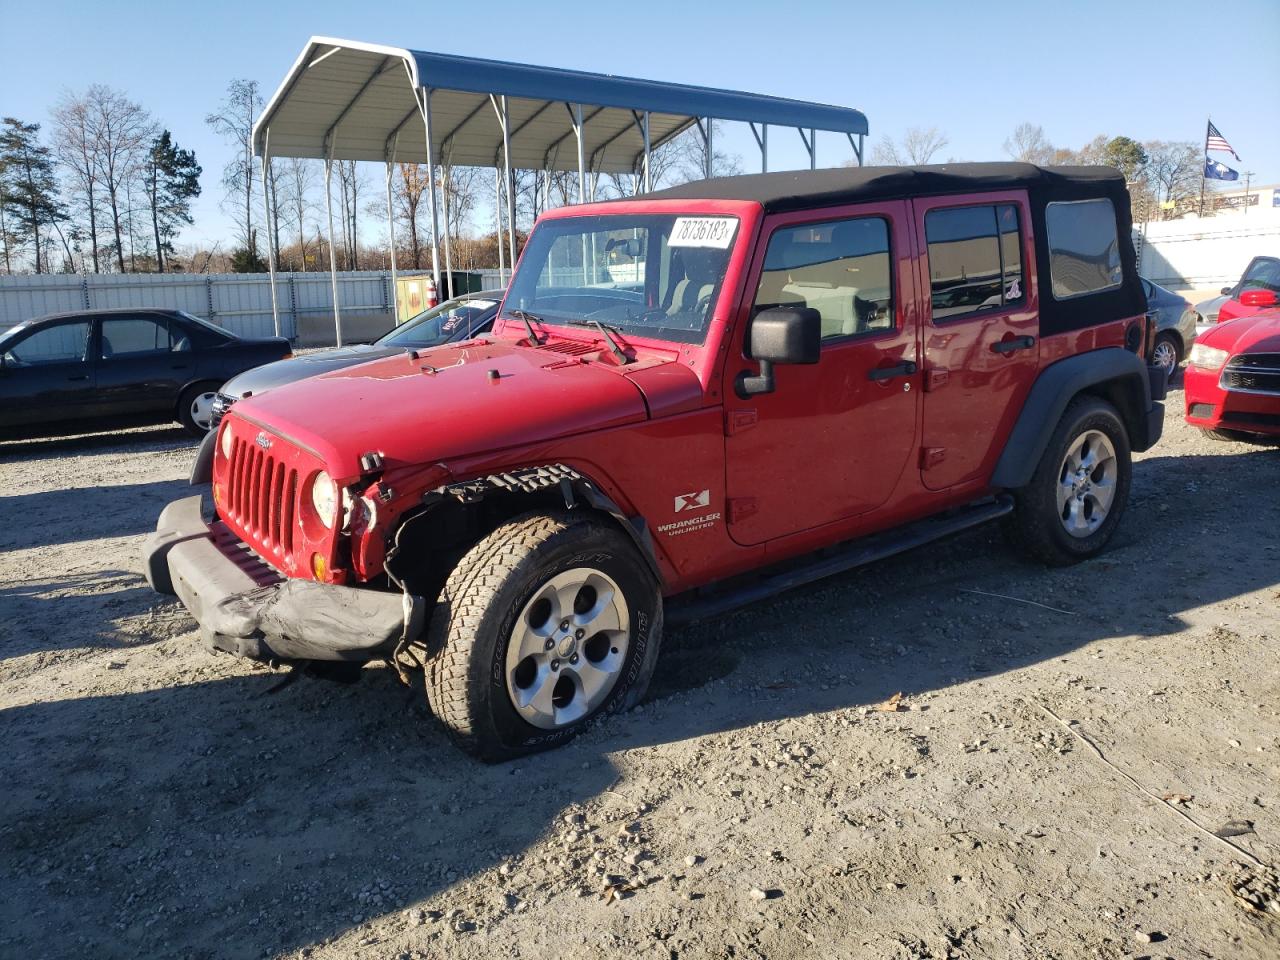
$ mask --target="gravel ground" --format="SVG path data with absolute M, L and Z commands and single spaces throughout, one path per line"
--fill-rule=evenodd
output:
M 138 545 L 164 503 L 183 494 L 194 446 L 174 429 L 0 446 L 0 766 L 6 815 L 0 828 L 0 955 L 8 957 L 381 957 L 1268 958 L 1280 956 L 1280 899 L 1274 871 L 1280 843 L 1280 450 L 1207 440 L 1183 424 L 1174 392 L 1163 443 L 1137 461 L 1131 508 L 1106 556 L 1067 571 L 1050 571 L 1015 560 L 994 530 L 981 530 L 668 637 L 648 703 L 601 723 L 569 747 L 519 763 L 483 767 L 457 753 L 431 721 L 421 689 L 404 690 L 386 667 L 370 667 L 353 687 L 308 678 L 272 694 L 278 675 L 202 648 L 183 608 L 150 592 L 139 574 Z

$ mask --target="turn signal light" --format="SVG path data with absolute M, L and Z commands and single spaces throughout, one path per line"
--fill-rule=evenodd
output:
M 215 507 L 221 508 L 223 501 L 223 485 L 219 482 L 214 482 L 212 489 L 212 494 Z
M 326 578 L 327 568 L 325 559 L 320 553 L 313 553 L 311 560 L 311 565 L 313 574 L 316 581 L 320 582 L 324 582 Z

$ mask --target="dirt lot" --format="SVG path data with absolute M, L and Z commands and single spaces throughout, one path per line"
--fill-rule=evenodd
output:
M 182 495 L 193 448 L 176 430 L 0 446 L 0 770 L 6 815 L 0 828 L 0 955 L 12 957 L 381 957 L 1268 958 L 1280 956 L 1280 893 L 1261 867 L 1280 858 L 1280 450 L 1206 440 L 1181 423 L 1174 393 L 1164 442 L 1137 462 L 1132 506 L 1108 555 L 1068 571 L 1049 571 L 1016 561 L 993 530 L 979 531 L 669 637 L 649 702 L 551 755 L 485 768 L 456 753 L 430 719 L 421 690 L 405 691 L 382 666 L 351 687 L 309 679 L 269 694 L 278 676 L 202 648 L 181 606 L 150 594 L 139 574 L 138 544 L 165 502 Z M 1249 879 L 1263 912 L 1251 912 L 1231 889 Z M 900 691 L 902 710 L 876 709 Z

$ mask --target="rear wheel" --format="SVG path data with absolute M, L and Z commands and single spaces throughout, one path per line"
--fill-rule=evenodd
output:
M 212 423 L 213 402 L 217 394 L 218 384 L 211 382 L 193 384 L 184 390 L 179 399 L 177 412 L 179 421 L 193 435 L 202 437 L 210 430 Z
M 553 747 L 572 739 L 594 716 L 634 706 L 644 694 L 656 662 L 662 628 L 662 599 L 652 572 L 629 539 L 604 519 L 585 512 L 525 515 L 504 524 L 469 550 L 448 578 L 428 631 L 427 693 L 431 709 L 460 747 L 485 761 L 499 761 Z
M 1016 545 L 1032 558 L 1052 565 L 1068 565 L 1097 555 L 1110 540 L 1127 504 L 1131 480 L 1130 446 L 1126 428 L 1114 406 L 1094 397 L 1079 397 L 1067 407 L 1027 487 L 1014 491 L 1015 509 L 1007 526 Z
M 1180 345 L 1176 337 L 1172 334 L 1167 332 L 1159 334 L 1157 338 L 1152 353 L 1152 362 L 1166 371 L 1167 376 L 1171 380 L 1177 370 L 1182 358 Z

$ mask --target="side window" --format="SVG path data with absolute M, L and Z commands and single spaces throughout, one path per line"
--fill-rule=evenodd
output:
M 963 316 L 1019 304 L 1025 301 L 1022 261 L 1023 246 L 1017 205 L 999 204 L 935 209 L 926 213 L 925 226 L 931 287 L 932 316 L 935 321 L 956 319 Z
M 1115 212 L 1110 199 L 1100 199 L 1066 202 L 1049 202 L 1045 216 L 1052 293 L 1055 299 L 1063 300 L 1116 288 L 1121 285 L 1122 275 Z
M 775 306 L 795 306 L 813 308 L 821 314 L 823 340 L 894 329 L 892 260 L 887 219 L 880 217 L 862 217 L 779 229 L 771 235 L 754 304 L 755 311 Z
M 48 327 L 35 332 L 9 347 L 6 353 L 6 362 L 21 366 L 26 366 L 81 361 L 85 359 L 86 348 L 90 325 L 88 321 L 77 321 Z
M 103 318 L 101 332 L 101 356 L 105 358 L 120 357 L 170 351 L 170 344 L 168 326 L 162 321 L 148 317 Z

